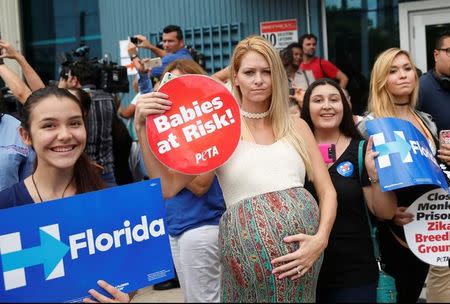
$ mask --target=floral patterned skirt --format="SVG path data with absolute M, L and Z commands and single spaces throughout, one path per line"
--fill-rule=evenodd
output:
M 229 207 L 220 220 L 219 239 L 219 249 L 222 269 L 221 292 L 221 302 L 315 302 L 316 286 L 323 255 L 315 262 L 311 270 L 302 277 L 293 281 L 288 278 L 278 279 L 271 273 L 273 268 L 270 261 L 275 258 L 289 253 L 298 249 L 298 243 L 284 243 L 283 238 L 287 236 L 302 233 L 312 235 L 316 233 L 319 225 L 319 212 L 317 203 L 309 192 L 301 187 L 263 194 L 243 200 Z

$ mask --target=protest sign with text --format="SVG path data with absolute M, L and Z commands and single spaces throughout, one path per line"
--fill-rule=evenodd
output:
M 448 267 L 450 254 L 450 194 L 442 189 L 436 189 L 428 192 L 417 199 L 406 211 L 415 216 L 413 221 L 404 226 L 405 236 L 409 247 L 414 254 L 423 261 L 432 265 Z
M 297 19 L 287 19 L 289 20 L 266 21 L 260 23 L 260 35 L 269 41 L 276 49 L 280 50 L 284 48 L 291 43 L 298 42 L 298 36 Z
M 100 291 L 96 280 L 103 279 L 124 292 L 130 292 L 174 277 L 173 264 L 165 221 L 165 209 L 159 180 L 152 180 L 78 195 L 58 200 L 0 210 L 0 264 L 2 273 L 0 275 L 0 302 L 50 302 L 79 301 L 89 296 L 88 290 L 92 288 Z
M 393 118 L 383 118 L 370 120 L 366 122 L 368 134 L 373 136 L 374 148 L 379 154 L 375 162 L 382 191 L 388 191 L 409 186 L 424 184 L 433 184 L 445 189 L 449 188 L 441 168 L 436 160 L 427 140 L 410 122 L 401 119 Z
M 151 115 L 147 117 L 147 137 L 149 145 L 156 158 L 171 169 L 187 174 L 201 174 L 214 170 L 227 161 L 237 146 L 240 136 L 240 116 L 239 107 L 233 95 L 220 83 L 206 76 L 200 75 L 184 75 L 168 81 L 158 90 L 168 95 L 168 99 L 172 102 L 172 108 L 164 114 L 158 115 Z

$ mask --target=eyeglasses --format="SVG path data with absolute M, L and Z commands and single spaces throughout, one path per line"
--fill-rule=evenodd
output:
M 436 49 L 439 51 L 445 51 L 447 56 L 450 56 L 450 47 L 448 48 L 442 48 Z

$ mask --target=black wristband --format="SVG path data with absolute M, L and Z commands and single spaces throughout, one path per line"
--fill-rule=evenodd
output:
M 4 64 L 4 62 L 3 58 L 0 58 L 0 65 Z
M 130 56 L 131 61 L 135 60 L 134 59 L 139 57 L 138 54 L 134 54 Z

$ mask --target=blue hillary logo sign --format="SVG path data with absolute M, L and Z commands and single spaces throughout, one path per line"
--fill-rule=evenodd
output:
M 402 162 L 410 162 L 411 160 L 410 149 L 411 151 L 411 145 L 405 140 L 403 131 L 394 131 L 394 141 L 389 142 L 380 144 L 375 147 L 381 157 L 395 153 L 399 153 L 401 158 Z
M 165 210 L 159 180 L 151 180 L 129 185 L 78 195 L 55 201 L 0 210 L 0 296 L 1 302 L 48 302 L 79 301 L 88 295 L 87 291 L 92 288 L 98 289 L 97 280 L 104 279 L 125 293 L 172 278 L 174 274 L 173 265 L 165 221 Z
M 447 190 L 448 186 L 442 171 L 438 164 L 427 140 L 410 122 L 400 119 L 392 118 L 373 119 L 366 123 L 368 134 L 373 136 L 374 144 L 374 150 L 380 153 L 375 161 L 382 191 L 387 191 L 414 185 L 425 184 L 433 184 L 441 187 Z
M 69 250 L 68 246 L 41 229 L 39 230 L 40 240 L 40 245 L 26 249 L 24 249 L 7 253 L 1 254 L 1 258 L 3 267 L 3 272 L 9 272 L 14 270 L 33 266 L 41 264 L 43 265 L 46 279 L 49 279 L 51 273 L 56 268 L 57 264 L 61 262 L 63 258 Z

